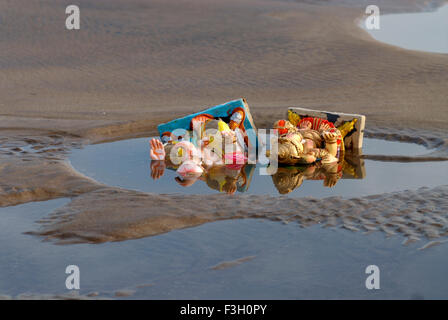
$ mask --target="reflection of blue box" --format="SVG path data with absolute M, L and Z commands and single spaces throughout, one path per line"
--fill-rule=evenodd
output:
M 248 137 L 249 144 L 254 147 L 256 147 L 258 142 L 256 128 L 247 103 L 245 99 L 240 99 L 238 100 L 231 101 L 224 104 L 212 107 L 203 111 L 170 121 L 170 122 L 158 125 L 158 129 L 160 137 L 168 132 L 170 133 L 177 129 L 191 130 L 191 120 L 197 116 L 206 114 L 216 119 L 221 119 L 229 124 L 232 114 L 236 111 L 243 111 L 244 113 L 243 128 Z

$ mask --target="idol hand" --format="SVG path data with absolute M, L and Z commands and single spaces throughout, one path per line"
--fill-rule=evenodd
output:
M 163 144 L 162 143 L 160 140 L 154 138 L 150 140 L 151 149 L 150 152 L 150 156 L 152 160 L 165 160 L 165 156 L 166 156 Z

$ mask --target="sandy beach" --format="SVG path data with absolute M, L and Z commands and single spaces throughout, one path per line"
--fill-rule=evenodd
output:
M 285 117 L 286 108 L 293 106 L 367 115 L 366 136 L 419 143 L 429 148 L 425 158 L 448 159 L 448 55 L 406 50 L 378 42 L 357 25 L 364 16 L 366 2 L 353 0 L 333 1 L 230 0 L 226 1 L 180 0 L 78 1 L 81 12 L 81 29 L 73 32 L 65 29 L 65 5 L 57 1 L 30 2 L 23 0 L 5 0 L 0 5 L 0 207 L 67 197 L 73 200 L 52 213 L 29 234 L 58 243 L 98 243 L 140 238 L 225 219 L 259 218 L 277 221 L 295 221 L 304 226 L 318 224 L 341 227 L 354 231 L 363 230 L 405 235 L 409 242 L 425 239 L 430 246 L 448 235 L 444 218 L 448 204 L 448 191 L 446 186 L 409 192 L 403 192 L 346 200 L 336 198 L 330 208 L 325 200 L 272 198 L 239 196 L 231 200 L 224 195 L 211 196 L 200 210 L 190 210 L 189 202 L 202 200 L 200 196 L 159 195 L 121 189 L 104 185 L 75 171 L 66 161 L 69 150 L 87 144 L 154 135 L 158 123 L 240 97 L 247 98 L 257 127 L 270 128 L 273 120 Z M 434 10 L 447 1 L 406 0 L 388 1 L 377 1 L 382 14 Z M 290 209 L 305 208 L 306 214 L 295 215 Z M 121 214 L 131 203 L 132 209 L 126 217 Z M 237 211 L 230 210 L 235 200 L 239 206 Z

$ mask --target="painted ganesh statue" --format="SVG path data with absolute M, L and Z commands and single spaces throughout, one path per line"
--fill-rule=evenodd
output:
M 310 164 L 320 160 L 322 164 L 337 163 L 344 149 L 344 144 L 343 139 L 349 128 L 342 127 L 337 129 L 332 122 L 324 119 L 313 117 L 307 117 L 297 121 L 297 126 L 288 120 L 279 120 L 274 123 L 274 127 L 278 132 L 278 163 L 287 165 L 306 164 Z M 353 126 L 355 121 L 349 125 Z

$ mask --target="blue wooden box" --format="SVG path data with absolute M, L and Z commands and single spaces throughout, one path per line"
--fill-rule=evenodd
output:
M 229 120 L 235 110 L 243 110 L 244 114 L 243 126 L 242 127 L 248 137 L 249 146 L 256 147 L 258 142 L 258 138 L 256 128 L 248 105 L 245 99 L 241 99 L 235 100 L 219 105 L 207 109 L 190 115 L 173 120 L 169 122 L 158 125 L 158 129 L 160 137 L 177 129 L 191 130 L 191 122 L 194 117 L 206 114 L 215 118 L 216 119 L 221 119 L 226 122 L 229 122 Z

